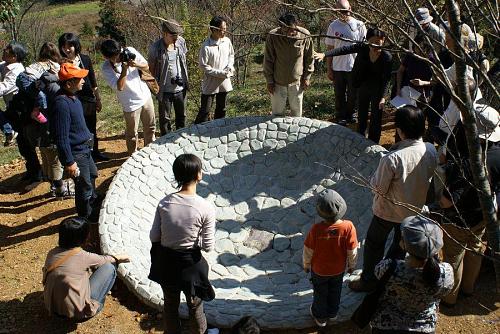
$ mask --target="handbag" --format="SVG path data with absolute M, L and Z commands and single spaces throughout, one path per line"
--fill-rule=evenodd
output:
M 376 289 L 371 292 L 366 294 L 363 300 L 351 317 L 352 322 L 356 324 L 359 328 L 363 329 L 369 324 L 375 313 L 377 309 L 379 304 L 379 300 L 385 290 L 385 285 L 396 269 L 397 261 L 391 259 L 390 265 L 388 269 L 377 283 Z
M 149 70 L 139 70 L 140 78 L 141 80 L 145 82 L 148 87 L 153 94 L 156 95 L 158 94 L 160 90 L 158 82 L 150 72 Z

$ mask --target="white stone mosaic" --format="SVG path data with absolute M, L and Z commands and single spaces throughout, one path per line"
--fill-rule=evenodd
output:
M 209 323 L 222 327 L 229 327 L 244 315 L 254 315 L 264 328 L 301 328 L 314 326 L 309 314 L 309 307 L 312 301 L 312 286 L 301 266 L 303 241 L 312 223 L 317 220 L 314 195 L 326 188 L 336 189 L 348 203 L 346 218 L 354 221 L 360 241 L 365 236 L 372 214 L 371 210 L 372 196 L 368 190 L 348 180 L 345 175 L 370 177 L 375 170 L 384 149 L 345 127 L 326 122 L 304 118 L 240 117 L 221 119 L 186 128 L 164 136 L 135 154 L 122 165 L 110 186 L 100 214 L 99 229 L 102 250 L 106 253 L 129 253 L 132 262 L 119 266 L 118 272 L 129 288 L 147 304 L 160 309 L 163 304 L 161 287 L 147 278 L 150 266 L 150 248 L 149 233 L 159 199 L 176 190 L 171 166 L 175 157 L 183 153 L 194 153 L 204 161 L 204 175 L 197 192 L 217 207 L 216 250 L 204 255 L 211 266 L 210 278 L 216 292 L 216 299 L 205 304 L 205 310 Z M 338 321 L 347 320 L 363 296 L 349 290 L 346 283 L 357 275 L 345 275 Z M 180 309 L 182 316 L 187 316 L 187 307 L 183 302 Z M 358 267 L 363 263 L 360 256 Z

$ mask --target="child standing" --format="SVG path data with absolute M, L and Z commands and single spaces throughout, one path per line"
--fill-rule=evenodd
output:
M 335 191 L 328 189 L 319 194 L 316 206 L 317 214 L 325 220 L 312 226 L 304 243 L 303 256 L 303 264 L 305 272 L 311 272 L 314 293 L 313 300 L 310 310 L 311 316 L 318 326 L 325 327 L 328 320 L 335 320 L 339 307 L 344 272 L 347 264 L 348 272 L 352 272 L 356 264 L 358 244 L 355 227 L 351 221 L 342 219 L 346 212 L 347 206 L 344 199 Z

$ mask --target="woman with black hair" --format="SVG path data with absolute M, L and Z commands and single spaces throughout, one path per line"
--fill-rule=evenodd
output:
M 378 144 L 381 135 L 382 113 L 385 102 L 385 98 L 388 94 L 388 88 L 391 77 L 392 65 L 392 56 L 388 51 L 382 50 L 386 35 L 384 32 L 376 28 L 368 28 L 366 36 L 366 44 L 362 43 L 358 43 L 330 50 L 325 53 L 315 53 L 315 58 L 321 60 L 325 57 L 330 57 L 357 53 L 352 71 L 353 79 L 353 86 L 358 89 L 358 132 L 364 136 L 366 132 L 369 112 L 370 110 L 370 126 L 368 132 L 368 138 Z
M 100 255 L 88 252 L 81 248 L 87 241 L 89 234 L 89 223 L 85 218 L 77 217 L 71 217 L 63 220 L 59 226 L 59 246 L 49 251 L 43 269 L 44 301 L 49 313 L 63 317 L 84 320 L 92 317 L 102 310 L 106 296 L 113 286 L 116 276 L 116 269 L 114 265 L 129 261 L 129 257 L 125 254 L 115 255 Z
M 77 93 L 77 95 L 83 106 L 85 122 L 89 130 L 94 136 L 92 155 L 94 161 L 108 161 L 110 158 L 98 151 L 98 141 L 96 128 L 97 116 L 97 112 L 101 112 L 102 106 L 98 89 L 96 77 L 90 57 L 81 53 L 81 46 L 79 38 L 76 34 L 70 33 L 63 33 L 58 40 L 58 44 L 61 55 L 65 56 L 69 60 L 77 67 L 83 69 L 87 69 L 89 73 L 85 80 L 82 90 Z
M 437 319 L 438 305 L 441 297 L 447 294 L 453 286 L 453 269 L 449 263 L 439 263 L 438 254 L 443 245 L 443 234 L 439 226 L 426 218 L 419 216 L 411 216 L 404 219 L 401 225 L 401 238 L 400 245 L 409 255 L 403 260 L 384 259 L 375 267 L 375 274 L 380 280 L 391 267 L 393 271 L 385 286 L 385 290 L 380 298 L 377 311 L 371 321 L 372 333 L 390 333 L 394 334 L 415 333 L 435 333 Z
M 180 292 L 184 293 L 189 311 L 190 334 L 204 334 L 207 329 L 207 323 L 203 308 L 203 301 L 210 301 L 216 296 L 208 278 L 208 264 L 200 251 L 210 252 L 215 246 L 215 209 L 209 202 L 196 194 L 197 184 L 202 180 L 202 162 L 198 157 L 192 154 L 182 154 L 176 158 L 173 164 L 173 174 L 180 190 L 167 196 L 161 200 L 158 206 L 150 234 L 150 239 L 153 244 L 152 255 L 152 265 L 149 278 L 161 285 L 164 296 L 164 305 L 165 333 L 181 334 L 181 327 L 179 315 Z

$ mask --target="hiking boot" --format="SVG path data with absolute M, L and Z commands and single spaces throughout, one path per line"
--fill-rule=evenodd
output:
M 310 309 L 310 314 L 312 318 L 317 325 L 317 326 L 321 327 L 325 327 L 327 325 L 327 321 L 322 319 L 317 318 L 313 315 L 312 306 L 311 304 Z
M 370 292 L 376 289 L 377 283 L 375 282 L 368 282 L 361 279 L 350 281 L 348 285 L 350 289 L 356 292 Z
M 14 145 L 15 142 L 14 141 L 17 137 L 18 136 L 18 132 L 14 131 L 12 131 L 12 133 L 5 134 L 5 139 L 4 146 L 6 147 Z
M 66 187 L 62 187 L 60 190 L 54 189 L 53 193 L 51 190 L 51 196 L 57 199 L 58 200 L 62 200 L 72 198 L 74 198 L 76 192 L 72 191 Z

